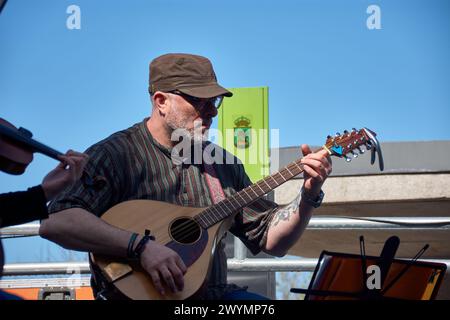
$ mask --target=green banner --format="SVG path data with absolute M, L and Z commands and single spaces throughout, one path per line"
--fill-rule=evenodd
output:
M 253 88 L 227 88 L 233 93 L 233 97 L 224 99 L 223 103 L 219 110 L 218 121 L 218 128 L 222 135 L 221 147 L 238 157 L 242 162 L 248 175 L 254 183 L 269 174 L 269 134 L 268 111 L 268 87 L 255 87 Z

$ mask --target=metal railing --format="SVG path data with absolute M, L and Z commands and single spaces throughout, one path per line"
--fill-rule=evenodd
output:
M 359 229 L 366 230 L 419 229 L 450 230 L 450 218 L 446 217 L 404 217 L 400 218 L 384 217 L 371 218 L 341 217 L 329 217 L 322 216 L 311 218 L 307 228 L 310 230 L 342 230 Z M 247 249 L 243 243 L 237 238 L 234 239 L 234 257 L 227 260 L 228 271 L 269 271 L 278 272 L 294 271 L 298 272 L 305 271 L 313 271 L 317 263 L 318 259 L 306 258 L 290 259 L 274 258 L 247 258 Z M 4 275 L 10 276 L 17 275 L 60 274 L 72 274 L 76 273 L 85 274 L 90 273 L 88 262 L 65 262 L 63 263 L 26 263 L 8 264 L 4 266 Z M 34 236 L 38 235 L 39 225 L 35 223 L 16 226 L 0 229 L 0 236 L 8 238 L 13 237 Z M 420 261 L 428 261 L 446 263 L 450 271 L 450 260 L 442 259 L 424 259 Z
M 335 229 L 394 229 L 409 229 L 413 228 L 450 230 L 450 217 L 394 217 L 338 217 L 320 216 L 318 217 L 312 217 L 307 228 L 308 230 Z M 38 236 L 39 223 L 30 223 L 32 224 L 27 224 L 9 227 L 0 229 L 0 237 L 29 236 Z M 235 256 L 246 247 L 238 244 L 235 247 Z

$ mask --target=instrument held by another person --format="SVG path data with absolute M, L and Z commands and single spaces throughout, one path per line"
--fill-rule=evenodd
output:
M 2 118 L 0 118 L 0 170 L 7 173 L 15 175 L 20 175 L 24 173 L 27 167 L 33 161 L 33 153 L 38 152 L 61 162 L 60 156 L 64 154 L 37 141 L 32 138 L 33 134 L 28 130 L 21 127 L 17 129 L 13 124 Z M 85 186 L 96 189 L 101 189 L 104 185 L 106 180 L 103 177 L 99 176 L 92 178 L 84 171 L 82 178 L 81 178 Z

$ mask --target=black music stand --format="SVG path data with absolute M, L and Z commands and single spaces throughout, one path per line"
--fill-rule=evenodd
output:
M 291 288 L 291 293 L 305 293 L 305 300 L 428 300 L 435 300 L 447 268 L 446 264 L 422 261 L 416 261 L 428 247 L 427 244 L 412 260 L 394 259 L 400 240 L 395 236 L 387 240 L 379 257 L 365 255 L 364 241 L 361 236 L 361 255 L 323 251 L 321 254 L 309 285 L 308 289 Z M 376 272 L 371 271 L 367 274 L 367 268 L 375 265 L 379 267 L 380 278 L 377 286 L 372 287 L 376 282 L 371 281 Z

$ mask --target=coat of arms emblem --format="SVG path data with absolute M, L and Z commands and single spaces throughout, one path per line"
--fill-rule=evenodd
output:
M 234 143 L 235 147 L 243 149 L 243 148 L 247 148 L 250 146 L 251 142 L 251 130 L 250 119 L 247 118 L 243 116 L 241 116 L 234 121 Z

